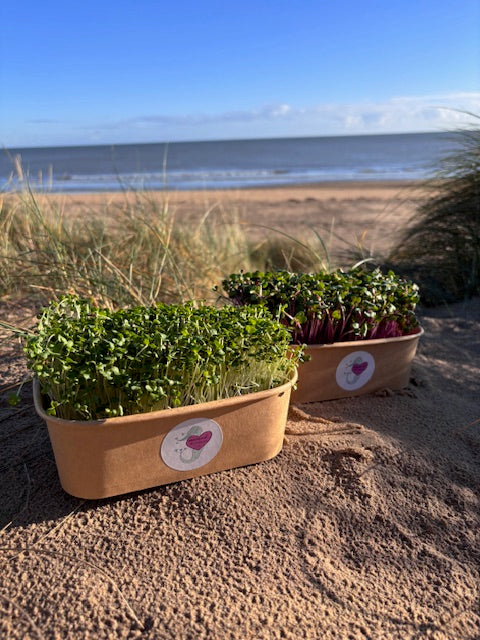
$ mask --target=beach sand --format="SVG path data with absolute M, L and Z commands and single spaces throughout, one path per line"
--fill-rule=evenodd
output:
M 421 183 L 403 181 L 373 182 L 337 182 L 265 188 L 229 190 L 161 192 L 130 192 L 67 194 L 51 194 L 37 196 L 41 206 L 45 210 L 44 204 L 63 210 L 66 216 L 84 221 L 102 211 L 114 220 L 117 213 L 139 204 L 146 210 L 152 210 L 152 202 L 160 209 L 166 205 L 177 223 L 191 225 L 207 218 L 220 224 L 234 220 L 242 224 L 247 234 L 256 240 L 285 239 L 282 233 L 287 233 L 300 240 L 308 238 L 314 243 L 313 233 L 318 233 L 327 246 L 335 265 L 343 262 L 352 255 L 385 255 L 398 237 L 399 231 L 405 227 L 425 193 L 421 188 Z
M 290 411 L 283 450 L 274 460 L 108 500 L 84 501 L 68 496 L 60 487 L 45 424 L 34 413 L 29 382 L 22 389 L 22 403 L 17 407 L 7 406 L 8 386 L 20 381 L 26 369 L 16 346 L 3 350 L 0 383 L 1 498 L 0 569 L 0 637 L 5 638 L 112 638 L 268 640 L 272 639 L 473 640 L 480 638 L 480 395 L 477 387 L 480 376 L 480 298 L 448 307 L 418 310 L 425 333 L 420 343 L 408 388 L 394 392 L 388 389 L 367 396 L 294 406 Z M 396 197 L 398 186 L 357 187 L 333 187 L 262 190 L 221 194 L 251 212 L 255 209 L 277 225 L 287 224 L 293 213 L 303 221 L 324 211 L 326 225 L 333 210 L 343 216 L 342 233 L 356 236 L 368 222 L 373 230 L 395 201 L 405 220 L 415 207 Z M 0 308 L 1 317 L 19 318 L 23 307 L 4 302 Z M 387 247 L 400 216 L 393 215 L 391 231 L 380 234 L 379 244 Z M 177 194 L 183 203 L 194 195 Z

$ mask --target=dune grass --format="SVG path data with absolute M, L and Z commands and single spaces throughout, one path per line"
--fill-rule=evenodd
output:
M 145 193 L 137 193 L 133 203 L 126 199 L 124 206 L 113 210 L 107 199 L 85 218 L 71 215 L 58 202 L 40 198 L 31 192 L 22 192 L 2 207 L 0 222 L 0 242 L 4 248 L 0 258 L 0 272 L 3 295 L 28 295 L 44 302 L 67 292 L 90 298 L 111 308 L 139 304 L 148 305 L 160 298 L 165 301 L 178 301 L 205 296 L 220 264 L 226 262 L 237 263 L 236 254 L 245 250 L 242 230 L 234 223 L 221 225 L 212 223 L 207 219 L 196 226 L 180 230 L 166 201 L 157 201 Z
M 319 236 L 308 242 L 273 231 L 261 240 L 249 233 L 249 229 L 240 223 L 235 213 L 209 208 L 198 221 L 181 222 L 170 205 L 167 196 L 145 192 L 128 192 L 121 205 L 101 198 L 91 210 L 73 213 L 61 200 L 45 197 L 28 189 L 5 196 L 0 206 L 0 298 L 29 298 L 41 305 L 66 293 L 87 297 L 106 307 L 115 308 L 138 304 L 147 306 L 159 301 L 179 303 L 191 300 L 215 301 L 214 286 L 219 285 L 226 274 L 239 270 L 264 269 L 271 266 L 309 270 L 323 269 L 328 262 L 328 253 Z
M 456 301 L 480 294 L 480 128 L 461 132 L 462 147 L 459 151 L 443 159 L 437 172 L 427 184 L 427 197 L 416 213 L 414 221 L 405 232 L 388 260 L 396 270 L 405 273 L 420 285 L 423 302 L 431 305 Z

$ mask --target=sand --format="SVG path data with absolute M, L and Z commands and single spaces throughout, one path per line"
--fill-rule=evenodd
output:
M 30 383 L 23 387 L 21 405 L 8 407 L 6 387 L 23 379 L 24 363 L 15 346 L 3 350 L 0 374 L 1 514 L 0 553 L 0 638 L 67 638 L 236 639 L 397 639 L 474 640 L 480 638 L 480 390 L 480 298 L 443 308 L 418 310 L 426 335 L 421 339 L 409 386 L 401 391 L 386 390 L 366 396 L 291 407 L 283 451 L 271 461 L 108 500 L 84 501 L 68 496 L 60 487 L 46 428 L 33 409 Z M 336 204 L 345 216 L 345 232 L 360 233 L 356 222 L 362 196 L 337 190 Z M 1 317 L 20 317 L 20 308 L 4 302 L 0 309 Z M 308 190 L 299 190 L 297 208 L 301 210 Z M 376 191 L 376 208 L 388 201 Z M 258 203 L 259 192 L 250 196 Z
M 112 218 L 123 219 L 115 213 L 139 204 L 146 210 L 150 210 L 152 201 L 159 209 L 166 205 L 178 224 L 194 224 L 205 218 L 219 223 L 237 221 L 241 223 L 249 236 L 262 241 L 286 239 L 281 233 L 287 233 L 300 240 L 309 240 L 311 245 L 320 251 L 320 246 L 313 234 L 318 233 L 328 248 L 334 266 L 350 266 L 352 254 L 357 257 L 386 255 L 411 217 L 425 193 L 420 183 L 404 181 L 325 183 L 266 188 L 229 190 L 134 193 L 50 194 L 38 197 L 42 210 L 47 210 L 43 202 L 64 211 L 67 217 L 80 219 L 82 223 L 92 215 L 98 217 L 99 211 Z

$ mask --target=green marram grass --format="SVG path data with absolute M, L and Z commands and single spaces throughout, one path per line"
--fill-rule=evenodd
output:
M 426 199 L 416 213 L 413 221 L 390 256 L 388 261 L 394 268 L 419 282 L 423 302 L 432 305 L 457 301 L 480 294 L 480 128 L 456 134 L 456 141 L 460 135 L 462 145 L 460 150 L 444 158 L 438 171 L 427 185 Z
M 290 333 L 264 309 L 256 307 L 237 308 L 232 306 L 217 308 L 206 305 L 159 303 L 150 307 L 138 306 L 113 311 L 72 295 L 54 301 L 41 312 L 35 330 L 27 336 L 25 350 L 29 367 L 38 378 L 43 393 L 50 398 L 47 413 L 61 418 L 87 420 L 134 414 L 189 405 L 246 394 L 275 387 L 290 380 L 302 353 L 289 354 Z

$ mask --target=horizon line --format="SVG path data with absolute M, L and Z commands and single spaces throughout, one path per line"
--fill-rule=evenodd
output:
M 187 144 L 227 142 L 247 142 L 281 140 L 295 140 L 321 138 L 343 138 L 366 137 L 379 137 L 413 135 L 437 135 L 460 134 L 463 132 L 474 131 L 475 128 L 464 127 L 455 129 L 394 132 L 362 133 L 346 133 L 322 135 L 284 136 L 262 137 L 232 138 L 218 138 L 187 140 L 169 140 L 146 142 L 123 142 L 72 144 L 62 144 L 22 146 L 9 146 L 2 144 L 3 151 L 31 149 L 77 148 L 100 147 L 133 146 L 163 145 L 178 144 Z

